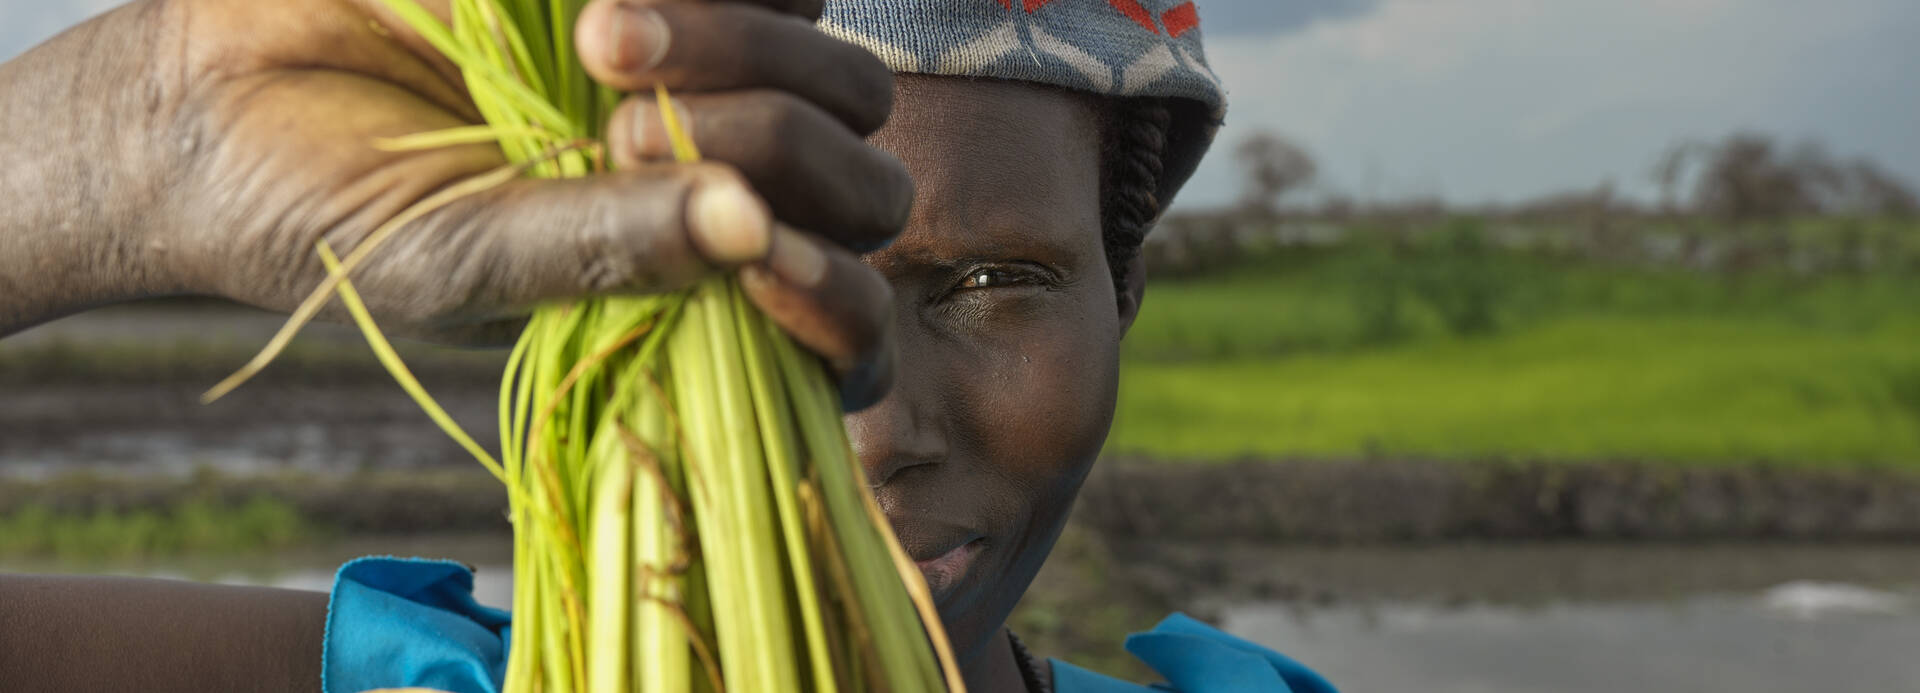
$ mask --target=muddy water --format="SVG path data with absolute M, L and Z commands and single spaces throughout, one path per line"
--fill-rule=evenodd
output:
M 268 367 L 245 386 L 209 406 L 200 404 L 199 395 L 253 355 L 281 326 L 283 317 L 233 306 L 194 303 L 124 305 L 77 315 L 0 339 L 0 478 L 34 478 L 78 471 L 107 475 L 182 476 L 204 468 L 237 475 L 293 469 L 315 472 L 344 472 L 362 467 L 401 468 L 473 465 L 472 460 L 436 429 L 405 394 L 376 366 L 357 331 L 340 325 L 310 324 L 293 343 L 286 360 Z M 495 440 L 498 370 L 505 353 L 446 349 L 408 342 L 398 346 L 439 402 L 480 441 Z
M 1395 603 L 1311 607 L 1274 603 L 1243 604 L 1225 611 L 1224 628 L 1305 661 L 1348 691 L 1617 693 L 1621 691 L 1723 691 L 1745 693 L 1829 691 L 1887 692 L 1920 690 L 1920 615 L 1913 610 L 1914 593 L 1887 592 L 1839 583 L 1789 583 L 1761 592 L 1693 596 L 1664 602 L 1570 603 L 1527 607 L 1492 604 L 1457 606 Z
M 1289 548 L 1238 546 L 1158 550 L 1160 562 L 1199 574 L 1222 575 L 1217 591 L 1195 601 L 1227 629 L 1304 661 L 1349 691 L 1433 691 L 1482 693 L 1664 691 L 1796 692 L 1805 691 L 1920 691 L 1920 546 L 1779 544 L 1719 545 L 1564 543 L 1560 544 L 1415 547 Z
M 210 406 L 197 403 L 203 383 L 172 384 L 95 384 L 84 387 L 15 386 L 0 398 L 0 478 L 42 478 L 81 471 L 114 476 L 184 476 L 202 468 L 240 476 L 283 470 L 341 474 L 362 468 L 401 469 L 472 467 L 472 459 L 442 434 L 397 387 L 384 383 L 332 385 L 278 384 L 241 390 Z M 434 394 L 478 440 L 495 440 L 497 390 L 486 383 L 465 387 L 440 383 Z

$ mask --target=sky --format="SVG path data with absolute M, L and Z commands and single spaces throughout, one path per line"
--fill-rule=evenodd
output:
M 1870 156 L 1911 183 L 1920 184 L 1920 0 L 1199 0 L 1201 27 L 1211 64 L 1229 88 L 1231 107 L 1217 147 L 1176 203 L 1178 208 L 1195 209 L 1232 203 L 1240 189 L 1230 148 L 1248 133 L 1265 130 L 1293 139 L 1315 157 L 1323 173 L 1312 194 L 1341 193 L 1367 200 L 1436 196 L 1458 203 L 1508 202 L 1610 182 L 1623 193 L 1651 198 L 1650 168 L 1659 153 L 1674 143 L 1755 130 L 1791 140 L 1817 139 L 1841 157 Z M 99 0 L 0 0 L 0 59 L 11 57 L 74 22 L 116 3 Z
M 1248 132 L 1263 128 L 1294 140 L 1315 156 L 1323 173 L 1321 187 L 1366 199 L 1438 196 L 1458 203 L 1505 202 L 1612 182 L 1621 192 L 1651 198 L 1650 170 L 1657 155 L 1677 141 L 1716 138 L 1741 130 L 1823 141 L 1837 156 L 1870 156 L 1913 183 L 1920 183 L 1920 2 L 1906 0 L 1321 0 L 1200 0 L 1210 62 L 1229 87 L 1230 109 L 1220 142 L 1179 203 L 1201 207 L 1231 201 L 1239 186 L 1229 147 Z

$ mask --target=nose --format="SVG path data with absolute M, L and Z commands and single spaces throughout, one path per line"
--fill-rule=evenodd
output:
M 948 448 L 944 418 L 941 414 L 939 396 L 928 393 L 927 372 L 904 362 L 892 388 L 880 402 L 857 413 L 847 415 L 846 422 L 853 449 L 865 469 L 871 483 L 878 485 L 886 483 L 901 471 L 914 467 L 941 463 L 948 457 Z

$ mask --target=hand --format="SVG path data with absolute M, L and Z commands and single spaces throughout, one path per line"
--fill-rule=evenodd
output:
M 853 407 L 878 399 L 891 368 L 888 283 L 848 251 L 882 245 L 904 225 L 912 194 L 903 166 L 860 139 L 884 122 L 892 96 L 890 72 L 865 50 L 828 38 L 809 25 L 820 0 L 695 3 L 684 0 L 595 0 L 581 13 L 575 45 L 590 74 L 609 86 L 635 92 L 606 125 L 617 173 L 576 180 L 518 180 L 450 204 L 405 227 L 352 275 L 377 319 L 396 333 L 461 344 L 499 344 L 513 338 L 527 309 L 541 302 L 597 293 L 669 291 L 717 269 L 753 264 L 743 277 L 753 300 L 842 374 Z M 100 163 L 92 172 L 108 181 L 90 203 L 113 236 L 109 274 L 130 278 L 136 293 L 205 293 L 286 312 L 325 277 L 313 247 L 322 238 L 344 253 L 379 226 L 433 192 L 506 163 L 491 144 L 399 153 L 376 150 L 373 140 L 481 122 L 454 69 L 376 0 L 151 0 L 122 8 L 38 50 L 66 51 L 93 90 L 63 89 L 54 98 L 85 99 L 122 130 L 104 134 L 76 126 L 59 135 Z M 672 165 L 651 90 L 656 82 L 675 92 L 708 163 Z M 94 50 L 53 45 L 90 39 Z

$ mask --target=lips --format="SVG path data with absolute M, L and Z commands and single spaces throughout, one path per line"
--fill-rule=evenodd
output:
M 969 572 L 984 545 L 984 539 L 976 538 L 930 559 L 924 560 L 916 560 L 916 564 L 924 575 L 930 590 L 934 594 L 936 601 L 943 601 L 963 579 Z
M 942 601 L 963 581 L 975 564 L 986 543 L 983 533 L 967 527 L 925 517 L 898 517 L 891 518 L 903 547 L 923 573 L 937 601 Z

